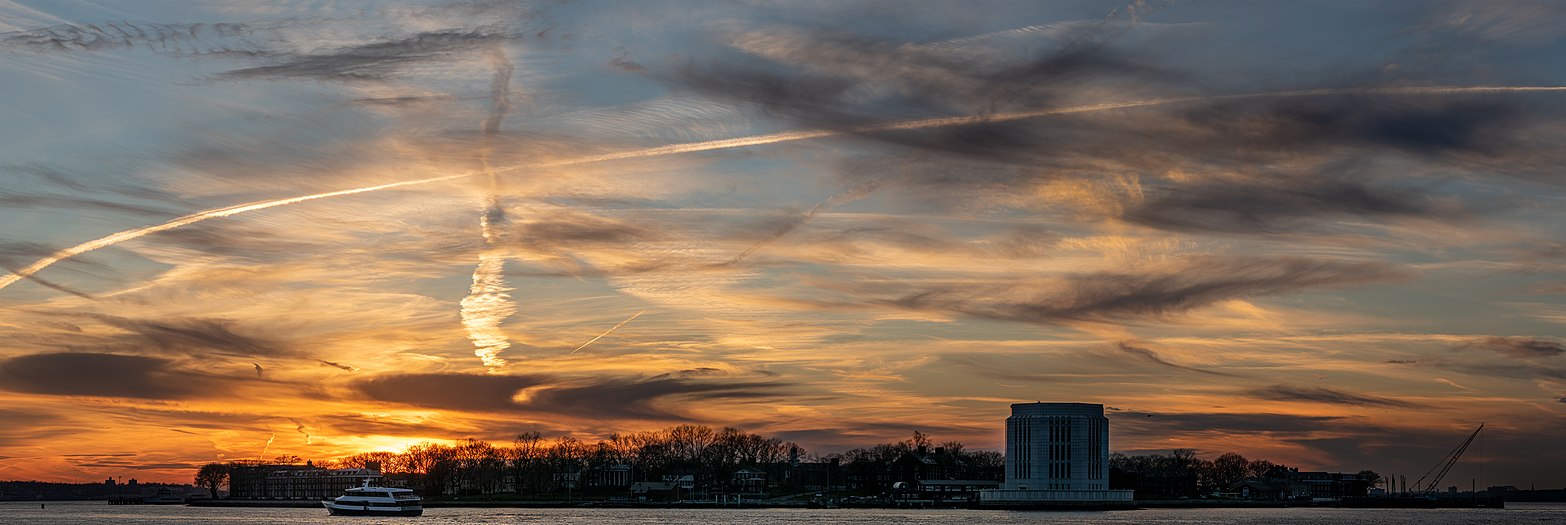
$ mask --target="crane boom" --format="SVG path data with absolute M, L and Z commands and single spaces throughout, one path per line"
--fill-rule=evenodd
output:
M 1444 476 L 1453 468 L 1466 450 L 1475 440 L 1485 426 L 1483 423 L 1455 449 L 1447 454 L 1440 462 L 1417 481 L 1415 487 L 1422 493 L 1428 493 L 1435 492 Z M 1427 485 L 1423 481 L 1433 473 L 1436 474 Z

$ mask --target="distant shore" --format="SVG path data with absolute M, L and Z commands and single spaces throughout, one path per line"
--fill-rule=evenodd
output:
M 805 502 L 747 502 L 739 505 L 708 502 L 675 502 L 661 503 L 639 502 L 621 502 L 597 500 L 566 501 L 493 500 L 439 500 L 423 502 L 426 508 L 637 508 L 670 509 L 762 508 L 797 509 L 810 508 Z M 1146 500 L 1135 502 L 1131 509 L 1232 508 L 1332 507 L 1338 505 L 1318 503 L 1296 502 L 1199 500 Z M 197 507 L 321 508 L 320 501 L 307 500 L 196 500 L 187 505 Z M 953 506 L 904 506 L 880 504 L 858 504 L 845 506 L 840 508 L 911 509 L 945 509 L 959 510 L 985 507 Z

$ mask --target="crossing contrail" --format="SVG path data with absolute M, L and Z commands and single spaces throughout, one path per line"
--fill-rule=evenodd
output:
M 588 346 L 617 329 L 630 322 L 646 312 L 646 310 L 641 310 L 595 337 L 582 344 L 571 351 L 570 354 L 573 354 L 582 349 Z
M 1413 87 L 1335 88 L 1206 96 L 1189 96 L 1104 103 L 1042 110 L 922 119 L 859 127 L 851 130 L 819 130 L 788 132 L 663 146 L 573 158 L 391 183 L 274 200 L 260 201 L 203 211 L 179 217 L 164 223 L 123 231 L 61 250 L 13 273 L 0 278 L 1 290 L 60 261 L 129 240 L 207 220 L 320 199 L 456 180 L 492 173 L 499 174 L 522 170 L 560 167 L 628 159 L 645 158 L 782 143 L 858 133 L 936 128 L 1012 121 L 1055 116 L 1207 101 L 1348 95 L 1447 95 L 1566 92 L 1566 86 L 1474 86 L 1470 87 Z

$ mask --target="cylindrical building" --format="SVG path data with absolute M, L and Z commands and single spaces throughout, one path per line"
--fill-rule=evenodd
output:
M 1004 490 L 1058 491 L 1063 490 L 1108 490 L 1109 423 L 1100 404 L 1068 403 L 1019 403 L 1011 405 L 1012 413 L 1006 420 L 1006 467 Z

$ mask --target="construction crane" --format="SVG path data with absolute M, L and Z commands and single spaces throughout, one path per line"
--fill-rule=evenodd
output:
M 1483 423 L 1456 448 L 1445 456 L 1437 465 L 1416 481 L 1415 488 L 1421 493 L 1427 494 L 1436 492 L 1442 479 L 1455 465 L 1469 446 L 1475 441 L 1485 425 Z M 1424 483 L 1425 479 L 1430 477 L 1433 472 L 1435 476 L 1428 484 Z

